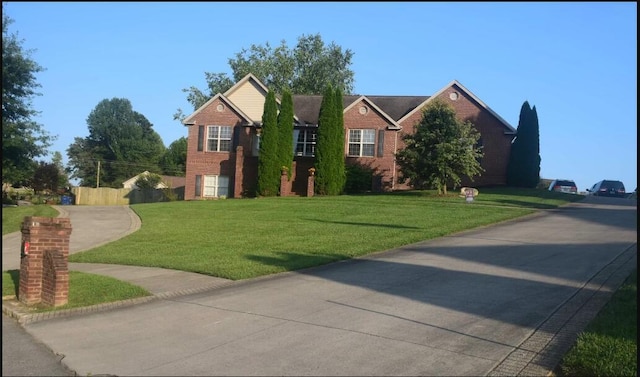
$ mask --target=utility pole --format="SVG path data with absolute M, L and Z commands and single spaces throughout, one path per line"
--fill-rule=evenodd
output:
M 98 161 L 97 170 L 97 182 L 96 187 L 99 188 L 99 184 L 100 170 L 100 161 Z

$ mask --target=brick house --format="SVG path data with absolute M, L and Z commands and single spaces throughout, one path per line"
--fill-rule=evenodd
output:
M 362 164 L 375 170 L 372 190 L 408 190 L 408 185 L 398 183 L 399 171 L 395 161 L 395 152 L 403 147 L 402 134 L 413 132 L 413 127 L 421 118 L 423 109 L 431 100 L 438 98 L 452 105 L 460 120 L 471 122 L 480 133 L 484 156 L 480 164 L 486 171 L 472 181 L 466 179 L 461 183 L 478 187 L 505 184 L 507 167 L 511 146 L 516 130 L 472 93 L 455 80 L 431 96 L 383 96 L 349 95 L 343 96 L 346 164 Z M 253 74 L 249 74 L 224 93 L 219 93 L 182 121 L 188 129 L 188 140 L 186 170 L 185 200 L 227 197 L 239 198 L 254 195 L 257 182 L 258 149 L 263 107 L 268 89 Z M 294 95 L 294 166 L 288 191 L 295 195 L 306 195 L 308 170 L 313 166 L 318 117 L 322 99 L 322 95 Z

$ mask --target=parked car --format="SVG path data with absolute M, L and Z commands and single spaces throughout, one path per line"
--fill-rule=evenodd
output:
M 602 180 L 593 185 L 590 189 L 586 189 L 588 193 L 589 191 L 589 195 L 599 196 L 622 197 L 626 197 L 626 193 L 624 185 L 621 181 L 613 180 Z
M 551 182 L 549 186 L 549 191 L 561 192 L 566 193 L 577 194 L 578 192 L 577 186 L 573 180 L 561 179 L 556 179 Z

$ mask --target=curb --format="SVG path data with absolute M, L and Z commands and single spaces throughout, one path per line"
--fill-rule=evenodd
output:
M 576 342 L 578 336 L 598 314 L 637 266 L 637 243 L 633 243 L 619 254 L 581 287 L 578 291 L 557 307 L 555 311 L 534 330 L 530 336 L 517 346 L 485 376 L 552 376 L 564 356 Z
M 7 299 L 3 299 L 2 306 L 2 312 L 8 316 L 17 320 L 20 325 L 24 325 L 50 319 L 103 312 L 114 309 L 152 302 L 152 301 L 169 299 L 177 297 L 201 293 L 228 286 L 239 283 L 235 281 L 226 281 L 222 282 L 218 282 L 201 287 L 159 293 L 147 296 L 123 300 L 83 307 L 69 309 L 55 310 L 45 312 L 35 313 L 30 312 L 26 306 L 20 302 L 14 297 Z

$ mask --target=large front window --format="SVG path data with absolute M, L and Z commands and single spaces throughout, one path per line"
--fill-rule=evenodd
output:
M 375 129 L 349 129 L 349 136 L 348 155 L 350 156 L 363 157 L 361 156 L 373 157 L 375 148 Z
M 295 156 L 315 156 L 315 151 L 317 139 L 317 131 L 314 127 L 314 129 L 299 129 L 294 130 L 294 135 L 298 134 L 297 135 L 296 143 L 295 148 Z
M 219 152 L 224 151 L 231 151 L 232 127 L 230 126 L 208 126 L 207 131 L 207 151 Z
M 228 195 L 229 177 L 225 176 L 211 175 L 204 175 L 204 188 L 203 192 L 205 197 L 225 197 Z

